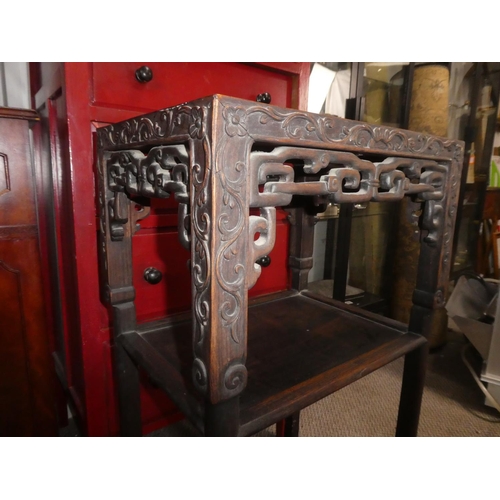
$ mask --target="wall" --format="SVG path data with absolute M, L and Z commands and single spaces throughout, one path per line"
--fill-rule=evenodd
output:
M 0 62 L 0 107 L 25 108 L 30 108 L 29 87 L 29 72 L 28 63 L 24 62 Z

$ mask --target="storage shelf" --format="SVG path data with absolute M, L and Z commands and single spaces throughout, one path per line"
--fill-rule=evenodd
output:
M 289 291 L 253 301 L 248 312 L 248 383 L 240 398 L 240 435 L 250 435 L 311 404 L 357 380 L 426 342 L 422 336 L 406 332 L 406 325 L 312 293 Z M 133 358 L 146 369 L 154 381 L 166 391 L 182 412 L 203 431 L 203 401 L 191 382 L 192 350 L 191 320 L 187 314 L 174 319 L 141 325 L 137 332 L 124 335 L 121 340 Z

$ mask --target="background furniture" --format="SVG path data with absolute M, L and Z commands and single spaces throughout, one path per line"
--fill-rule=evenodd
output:
M 46 312 L 47 287 L 43 279 L 40 240 L 40 228 L 37 210 L 37 201 L 41 193 L 39 172 L 34 169 L 31 150 L 30 127 L 39 120 L 35 111 L 0 107 L 0 362 L 0 436 L 56 436 L 58 431 L 56 409 L 55 374 L 50 354 L 51 350 L 49 328 Z
M 310 64 L 306 63 L 30 63 L 32 101 L 41 118 L 34 130 L 38 169 L 42 172 L 43 196 L 38 200 L 39 212 L 47 234 L 45 262 L 53 298 L 50 308 L 54 334 L 54 355 L 58 376 L 84 434 L 91 436 L 115 435 L 118 431 L 114 375 L 112 371 L 113 346 L 111 339 L 112 321 L 99 299 L 97 244 L 99 226 L 96 209 L 93 132 L 99 127 L 204 95 L 221 92 L 251 100 L 271 98 L 272 104 L 305 109 Z M 186 262 L 187 251 L 182 248 L 169 252 L 177 238 L 177 220 L 175 204 L 170 200 L 152 200 L 151 214 L 143 223 L 143 229 L 134 240 L 133 276 L 138 295 L 136 306 L 139 321 L 154 320 L 189 308 L 190 300 Z M 278 211 L 277 220 L 278 239 L 268 266 L 253 293 L 257 295 L 287 288 L 288 278 L 286 270 L 289 224 L 283 211 Z M 143 431 L 147 432 L 182 417 L 164 394 L 144 376 L 141 385 Z M 175 291 L 167 287 L 168 282 L 177 284 Z
M 115 366 L 119 397 L 122 435 L 142 435 L 139 382 L 139 366 L 170 396 L 180 409 L 205 435 L 249 435 L 287 417 L 287 434 L 297 434 L 299 410 L 401 356 L 406 357 L 396 435 L 416 435 L 425 370 L 426 342 L 436 313 L 443 308 L 447 289 L 464 143 L 418 133 L 320 115 L 217 95 L 137 117 L 99 130 L 98 194 L 100 214 L 101 297 L 110 304 L 114 320 Z M 402 200 L 406 194 L 423 203 L 420 225 L 422 231 L 418 273 L 409 327 L 306 291 L 308 273 L 312 266 L 313 213 L 323 211 L 328 202 L 343 203 Z M 188 253 L 192 299 L 191 313 L 156 321 L 137 323 L 132 263 L 134 234 L 140 234 L 140 222 L 148 213 L 146 199 L 167 198 L 171 193 L 178 202 L 178 237 Z M 270 253 L 276 241 L 276 207 L 285 207 L 290 213 L 291 229 L 289 262 L 292 290 L 250 300 L 247 294 L 262 274 L 261 259 Z
M 500 63 L 469 63 L 470 68 L 460 82 L 461 87 L 468 89 L 468 99 L 463 105 L 469 112 L 462 117 L 463 123 L 457 136 L 465 141 L 464 173 L 462 177 L 460 197 L 461 201 L 457 214 L 457 228 L 454 246 L 454 264 L 452 270 L 452 279 L 457 279 L 463 273 L 472 270 L 492 277 L 493 273 L 488 261 L 491 250 L 491 232 L 495 230 L 496 221 L 489 222 L 489 217 L 499 208 L 493 208 L 492 202 L 495 198 L 495 193 L 488 193 L 489 189 L 491 158 L 495 141 L 495 131 L 497 127 L 498 99 L 500 88 Z

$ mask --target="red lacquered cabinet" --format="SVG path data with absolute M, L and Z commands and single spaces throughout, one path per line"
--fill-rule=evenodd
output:
M 50 280 L 56 368 L 60 380 L 85 434 L 91 436 L 117 435 L 117 408 L 111 364 L 113 353 L 110 331 L 112 327 L 110 315 L 100 300 L 97 250 L 99 225 L 96 213 L 94 159 L 94 132 L 98 127 L 152 111 L 216 93 L 254 100 L 261 94 L 270 93 L 272 104 L 305 110 L 306 105 L 310 63 L 94 63 L 30 63 L 33 104 L 42 118 L 33 131 L 40 169 L 43 173 L 43 197 L 39 201 L 46 236 L 45 249 L 46 272 Z M 190 280 L 187 265 L 189 254 L 178 242 L 176 201 L 170 199 L 165 201 L 152 200 L 151 214 L 141 221 L 141 228 L 134 237 L 134 281 L 138 322 L 149 321 L 190 308 Z M 276 245 L 271 255 L 271 264 L 264 270 L 251 295 L 260 295 L 288 288 L 287 254 L 289 230 L 286 217 L 283 211 L 279 216 Z M 142 384 L 143 432 L 147 433 L 182 417 L 165 395 L 144 377 Z M 145 271 L 151 268 L 161 271 L 163 278 L 156 285 L 145 280 Z M 141 73 L 135 73 L 145 66 L 151 71 Z

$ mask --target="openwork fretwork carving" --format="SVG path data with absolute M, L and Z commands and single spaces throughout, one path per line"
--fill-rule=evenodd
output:
M 360 158 L 352 153 L 284 147 L 280 147 L 269 153 L 254 152 L 251 157 L 251 207 L 284 206 L 290 204 L 293 195 L 325 197 L 329 202 L 340 203 L 359 203 L 371 201 L 398 201 L 406 195 L 421 195 L 423 199 L 431 199 L 423 193 L 435 193 L 430 197 L 437 200 L 443 197 L 443 180 L 446 170 L 434 161 L 390 157 L 381 162 L 375 163 Z M 295 182 L 295 168 L 287 163 L 296 163 L 303 162 L 302 171 L 306 174 L 321 174 L 319 180 L 300 182 Z
M 250 163 L 250 206 L 262 208 L 290 205 L 293 195 L 321 197 L 325 202 L 342 203 L 362 203 L 372 201 L 399 201 L 406 195 L 415 196 L 419 201 L 426 201 L 422 226 L 429 232 L 424 241 L 430 244 L 435 244 L 439 224 L 446 181 L 446 167 L 433 160 L 425 160 L 390 157 L 380 162 L 373 162 L 360 158 L 352 153 L 290 147 L 279 147 L 270 152 L 252 152 Z M 295 182 L 296 169 L 302 174 L 320 176 L 318 180 Z M 266 234 L 268 241 L 272 241 L 268 230 Z
M 139 150 L 126 150 L 108 154 L 106 158 L 108 177 L 108 186 L 110 190 L 115 192 L 115 197 L 109 203 L 110 218 L 112 222 L 111 233 L 113 240 L 120 240 L 123 236 L 123 225 L 128 221 L 128 199 L 127 194 L 150 198 L 168 198 L 172 193 L 179 202 L 179 238 L 184 247 L 189 248 L 189 223 L 188 206 L 189 202 L 188 185 L 188 155 L 183 145 L 153 147 L 146 156 Z
M 249 289 L 254 286 L 261 273 L 261 267 L 257 262 L 260 258 L 269 254 L 274 247 L 276 235 L 276 209 L 272 207 L 267 207 L 260 210 L 260 216 L 250 216 L 249 226 L 250 244 L 247 261 L 247 285 Z M 254 240 L 255 234 L 259 234 L 258 240 Z

